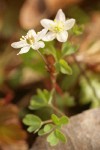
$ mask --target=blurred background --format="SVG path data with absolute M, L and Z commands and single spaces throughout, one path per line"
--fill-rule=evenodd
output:
M 33 135 L 26 133 L 26 127 L 22 123 L 22 119 L 25 114 L 29 112 L 28 107 L 29 102 L 32 95 L 36 93 L 37 88 L 46 89 L 50 90 L 50 85 L 49 76 L 45 69 L 44 64 L 40 57 L 36 52 L 31 50 L 27 53 L 22 55 L 15 55 L 20 51 L 11 47 L 11 43 L 19 40 L 22 35 L 25 35 L 28 30 L 33 28 L 37 31 L 41 30 L 40 20 L 43 18 L 48 18 L 53 19 L 55 15 L 59 8 L 62 8 L 67 18 L 75 18 L 81 30 L 76 30 L 75 36 L 69 38 L 73 43 L 77 43 L 79 46 L 77 53 L 73 56 L 69 56 L 65 59 L 69 62 L 73 70 L 73 74 L 71 76 L 61 75 L 58 78 L 58 82 L 63 91 L 64 91 L 61 98 L 59 98 L 59 91 L 57 95 L 57 102 L 60 108 L 65 110 L 66 115 L 70 116 L 81 112 L 84 110 L 97 107 L 100 107 L 100 0 L 18 0 L 0 0 L 0 150 L 28 150 L 34 142 L 36 137 Z M 42 109 L 40 115 L 39 112 L 33 112 L 35 113 L 41 116 L 42 115 L 46 118 L 45 114 L 50 115 L 47 109 Z

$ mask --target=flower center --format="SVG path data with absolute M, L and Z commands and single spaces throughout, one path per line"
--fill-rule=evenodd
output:
M 22 41 L 22 40 L 26 40 L 27 43 L 31 45 L 35 42 L 35 40 L 33 36 L 31 35 L 27 35 L 25 36 L 21 36 L 23 37 L 19 39 Z
M 59 21 L 59 22 L 55 20 L 54 19 L 55 25 L 52 26 L 52 31 L 56 33 L 58 33 L 64 30 L 64 26 L 63 22 Z
M 27 43 L 31 45 L 35 42 L 33 41 L 35 41 L 33 36 L 26 38 Z

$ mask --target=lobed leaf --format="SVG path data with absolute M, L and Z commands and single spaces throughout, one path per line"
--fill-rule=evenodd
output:
M 42 124 L 42 120 L 37 116 L 30 114 L 28 114 L 28 116 L 27 114 L 23 120 L 23 123 L 29 126 L 28 131 L 31 132 L 38 130 L 41 126 Z
M 59 62 L 60 66 L 60 71 L 64 74 L 72 75 L 72 70 L 65 60 L 61 59 L 60 60 Z
M 58 144 L 59 140 L 56 136 L 55 133 L 56 132 L 53 132 L 47 137 L 47 141 L 51 144 L 49 145 L 54 146 Z
M 67 42 L 65 43 L 63 43 L 62 48 L 62 56 L 70 55 L 76 52 L 76 51 L 78 47 L 75 45 L 70 44 L 72 43 Z
M 51 118 L 54 123 L 54 124 L 59 125 L 59 119 L 54 113 L 53 115 L 52 113 Z
M 56 137 L 61 141 L 65 143 L 66 141 L 66 137 L 65 136 L 60 130 L 56 129 L 55 132 Z
M 54 125 L 53 127 L 53 124 L 48 124 L 44 126 L 44 132 L 48 133 L 49 132 L 53 129 Z
M 37 95 L 33 96 L 30 102 L 30 104 L 29 108 L 33 110 L 36 110 L 41 108 L 44 107 L 48 106 L 49 101 L 52 99 L 52 91 L 50 92 L 44 89 L 45 90 L 42 90 L 38 89 L 37 91 Z
M 67 124 L 69 122 L 69 118 L 66 116 L 62 116 L 59 121 L 61 125 Z

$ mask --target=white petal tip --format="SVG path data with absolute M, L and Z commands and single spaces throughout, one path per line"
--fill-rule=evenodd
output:
M 76 21 L 75 19 L 72 19 L 73 23 L 74 25 Z
M 59 9 L 58 12 L 63 12 L 62 9 Z
M 11 47 L 16 48 L 17 47 L 15 43 L 13 43 L 12 42 Z
M 74 26 L 75 22 L 75 19 L 71 18 L 73 19 L 70 19 L 66 20 L 65 25 L 65 30 L 69 30 L 70 29 Z

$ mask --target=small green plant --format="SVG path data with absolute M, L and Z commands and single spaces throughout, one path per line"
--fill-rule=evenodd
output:
M 80 90 L 81 88 L 80 95 L 80 101 L 79 101 L 81 105 L 83 105 L 90 104 L 90 108 L 95 108 L 100 107 L 100 91 L 99 93 L 100 85 L 100 80 L 97 75 L 91 73 L 91 72 L 87 72 L 89 73 L 87 74 L 89 78 L 89 85 L 87 82 L 85 78 L 81 77 L 80 80 Z
M 36 51 L 40 55 L 44 62 L 47 70 L 50 75 L 50 77 L 52 85 L 51 91 L 47 91 L 46 89 L 42 90 L 38 89 L 37 94 L 33 96 L 30 102 L 29 109 L 32 110 L 38 110 L 38 111 L 42 108 L 47 107 L 48 109 L 50 108 L 53 112 L 48 120 L 43 120 L 39 117 L 37 115 L 29 114 L 26 115 L 23 120 L 23 123 L 28 126 L 28 131 L 31 132 L 38 133 L 39 137 L 40 136 L 47 134 L 47 141 L 51 144 L 49 145 L 53 146 L 57 145 L 59 141 L 66 143 L 66 137 L 63 133 L 61 129 L 63 125 L 68 124 L 69 120 L 67 116 L 56 106 L 55 101 L 56 96 L 55 95 L 57 91 L 57 86 L 61 90 L 58 84 L 57 83 L 57 78 L 59 74 L 72 75 L 72 70 L 71 68 L 65 59 L 66 56 L 75 53 L 78 48 L 77 46 L 69 42 L 66 42 L 68 38 L 68 31 L 66 31 L 70 29 L 74 26 L 75 22 L 75 19 L 68 19 L 67 21 L 65 15 L 61 9 L 57 12 L 57 14 L 54 20 L 54 21 L 47 19 L 45 19 L 41 20 L 41 24 L 44 28 L 43 30 L 37 33 L 33 30 L 29 30 L 26 36 L 22 36 L 22 37 L 19 42 L 15 42 L 10 45 L 14 48 L 21 48 L 21 50 L 18 54 L 26 53 L 27 52 L 31 49 Z M 74 30 L 74 33 L 79 33 L 80 29 L 79 27 L 79 30 L 77 25 L 71 32 L 71 35 Z M 63 44 L 58 47 L 56 45 L 56 41 L 53 40 L 56 39 Z

